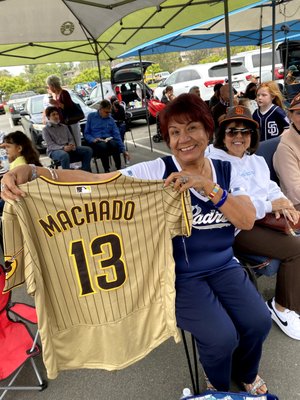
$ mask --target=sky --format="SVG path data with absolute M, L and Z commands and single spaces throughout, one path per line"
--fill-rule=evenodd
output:
M 14 76 L 16 76 L 23 72 L 24 72 L 24 66 L 14 66 L 12 67 L 0 67 L 0 70 L 7 70 Z

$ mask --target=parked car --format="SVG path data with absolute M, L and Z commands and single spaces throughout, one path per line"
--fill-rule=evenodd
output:
M 263 48 L 261 53 L 259 49 L 245 52 L 239 53 L 231 57 L 231 61 L 241 61 L 250 73 L 249 81 L 252 75 L 260 76 L 260 82 L 264 82 L 272 80 L 272 48 Z M 275 64 L 274 77 L 278 82 L 283 83 L 284 74 L 283 65 L 280 58 L 280 54 L 279 50 L 276 50 L 274 55 L 275 59 Z
M 228 76 L 228 63 L 208 63 L 204 64 L 191 65 L 177 69 L 154 90 L 154 96 L 160 101 L 164 90 L 168 86 L 173 86 L 175 97 L 183 93 L 187 93 L 191 87 L 196 85 L 200 87 L 201 98 L 208 102 L 213 94 L 213 88 L 216 83 L 221 83 L 223 84 Z M 249 76 L 249 72 L 245 67 L 242 62 L 231 62 L 232 80 L 232 86 L 238 91 L 244 91 L 248 83 L 247 76 Z
M 300 41 L 295 41 L 289 40 L 289 41 L 281 43 L 278 45 L 277 49 L 280 55 L 280 59 L 282 63 L 285 67 L 287 71 L 290 66 L 294 65 L 299 69 L 293 73 L 293 74 L 299 82 L 300 78 Z
M 24 107 L 26 102 L 28 98 L 36 95 L 37 94 L 33 91 L 23 91 L 25 92 L 13 93 L 10 97 L 8 103 L 7 103 L 13 125 L 18 125 L 18 124 L 21 119 L 21 117 L 20 112 L 24 110 Z
M 21 111 L 21 123 L 24 129 L 24 133 L 30 138 L 35 145 L 38 150 L 42 152 L 46 150 L 46 145 L 42 135 L 42 131 L 45 125 L 43 123 L 43 114 L 45 106 L 45 99 L 47 102 L 48 95 L 36 95 L 29 98 L 26 103 L 23 111 Z M 69 91 L 73 102 L 80 104 L 81 107 L 85 115 L 84 119 L 80 121 L 81 130 L 83 134 L 86 121 L 87 115 L 95 110 L 87 106 L 79 96 L 73 91 Z
M 3 103 L 1 101 L 0 103 L 0 114 L 6 114 L 5 107 Z
M 149 61 L 142 61 L 142 69 L 139 61 L 131 61 L 129 62 L 125 62 L 115 65 L 111 70 L 111 81 L 102 81 L 104 98 L 108 99 L 120 93 L 122 100 L 126 106 L 126 110 L 130 112 L 132 116 L 130 120 L 147 119 L 147 112 L 146 103 L 153 97 L 153 91 L 148 85 L 143 83 L 143 76 L 145 76 L 146 70 L 153 63 Z M 92 108 L 99 109 L 99 104 L 103 98 L 101 91 L 101 86 L 99 83 L 93 90 L 90 95 L 90 100 L 88 103 Z M 152 119 L 148 112 L 148 116 L 152 121 Z
M 155 73 L 155 82 L 159 82 L 166 79 L 170 76 L 170 72 L 166 71 L 160 71 L 162 72 Z
M 87 103 L 86 104 L 92 107 L 98 109 L 99 107 L 99 103 L 104 99 L 102 98 L 110 100 L 109 99 L 115 94 L 113 90 L 112 85 L 110 81 L 103 81 L 102 84 L 104 97 L 102 96 L 101 85 L 97 84 L 92 90 L 89 96 L 89 100 L 85 102 Z

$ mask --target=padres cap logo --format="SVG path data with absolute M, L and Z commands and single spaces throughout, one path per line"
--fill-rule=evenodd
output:
M 235 109 L 235 113 L 238 115 L 244 115 L 244 108 L 239 106 L 238 105 Z

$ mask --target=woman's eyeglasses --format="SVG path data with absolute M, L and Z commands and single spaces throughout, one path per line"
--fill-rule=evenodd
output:
M 230 137 L 234 137 L 238 135 L 239 133 L 244 136 L 248 136 L 252 134 L 253 132 L 253 130 L 249 128 L 229 128 L 225 129 L 225 134 L 229 136 Z

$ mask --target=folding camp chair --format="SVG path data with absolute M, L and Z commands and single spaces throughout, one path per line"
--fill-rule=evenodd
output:
M 37 317 L 34 307 L 23 303 L 10 303 L 11 293 L 2 293 L 5 282 L 5 274 L 3 266 L 0 264 L 0 381 L 8 380 L 8 385 L 3 382 L 4 386 L 0 386 L 0 400 L 2 400 L 8 391 L 13 390 L 34 390 L 43 391 L 47 386 L 47 382 L 42 379 L 35 363 L 34 357 L 40 353 L 40 348 L 37 343 L 38 335 L 38 330 L 33 337 L 26 323 L 37 324 Z M 14 382 L 24 366 L 28 359 L 31 364 L 38 382 L 35 386 L 13 386 Z

